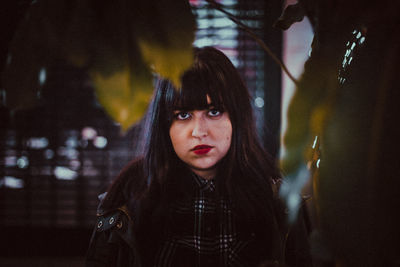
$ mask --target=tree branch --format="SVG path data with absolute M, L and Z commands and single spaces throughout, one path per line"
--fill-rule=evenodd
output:
M 282 69 L 288 76 L 293 82 L 296 85 L 298 85 L 298 81 L 294 77 L 289 71 L 285 65 L 271 50 L 265 43 L 264 41 L 257 36 L 257 34 L 252 31 L 248 26 L 244 24 L 239 20 L 232 14 L 223 9 L 221 5 L 217 3 L 213 0 L 204 0 L 208 3 L 214 8 L 219 11 L 223 13 L 240 28 L 243 30 L 253 38 L 264 50 Z

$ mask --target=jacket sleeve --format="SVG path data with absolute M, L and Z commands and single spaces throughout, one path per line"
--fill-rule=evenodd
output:
M 140 266 L 138 261 L 139 259 L 136 252 L 136 248 L 134 240 L 132 220 L 126 210 L 125 206 L 98 216 L 96 224 L 90 242 L 86 257 L 86 267 L 102 267 L 135 266 Z

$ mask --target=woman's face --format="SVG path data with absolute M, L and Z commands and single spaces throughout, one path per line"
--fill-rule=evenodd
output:
M 184 162 L 197 174 L 206 179 L 210 179 L 214 177 L 216 173 L 216 165 L 227 153 L 231 145 L 232 131 L 232 125 L 228 113 L 219 111 L 210 105 L 208 109 L 202 110 L 178 110 L 174 111 L 174 118 L 169 131 L 170 136 L 173 147 L 178 157 Z M 211 101 L 210 98 L 207 96 L 208 105 Z

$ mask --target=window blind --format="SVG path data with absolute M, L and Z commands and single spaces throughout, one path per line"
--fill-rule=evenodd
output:
M 0 169 L 0 223 L 2 227 L 14 226 L 90 228 L 94 225 L 97 197 L 132 157 L 135 144 L 135 130 L 124 136 L 119 136 L 119 126 L 113 123 L 96 102 L 90 82 L 86 74 L 67 65 L 61 63 L 50 69 L 43 69 L 40 74 L 45 81 L 42 92 L 43 104 L 38 107 L 13 114 L 12 119 L 10 111 L 2 107 L 2 117 L 10 118 L 10 122 L 1 127 Z M 238 69 L 251 93 L 257 124 L 260 131 L 264 130 L 264 115 L 266 102 L 265 61 L 266 55 L 256 42 L 241 30 L 224 14 L 216 10 L 204 1 L 191 0 L 190 3 L 197 18 L 198 28 L 194 45 L 201 47 L 210 45 L 224 51 Z M 258 0 L 237 1 L 233 0 L 222 0 L 218 2 L 224 9 L 237 17 L 263 39 L 266 33 L 265 28 L 266 2 Z

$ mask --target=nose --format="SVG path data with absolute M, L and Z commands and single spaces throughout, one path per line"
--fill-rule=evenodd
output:
M 206 120 L 204 120 L 206 119 L 201 117 L 193 120 L 193 123 L 192 136 L 198 138 L 202 138 L 208 135 L 208 125 Z

